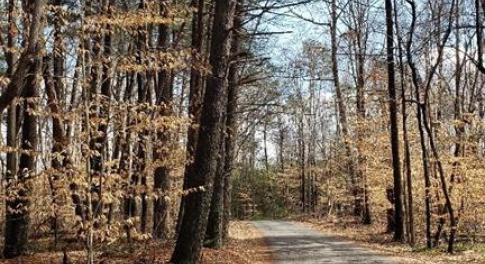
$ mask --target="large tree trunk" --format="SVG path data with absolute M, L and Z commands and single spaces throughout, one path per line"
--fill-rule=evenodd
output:
M 183 197 L 183 207 L 184 213 L 181 219 L 180 230 L 175 248 L 171 261 L 176 264 L 187 264 L 198 263 L 200 257 L 202 242 L 205 234 L 213 183 L 217 168 L 217 157 L 219 153 L 223 112 L 225 111 L 225 87 L 227 75 L 230 46 L 230 33 L 232 29 L 235 3 L 231 1 L 221 0 L 216 0 L 215 12 L 212 33 L 210 59 L 212 70 L 211 74 L 208 78 L 202 111 L 205 115 L 201 115 L 199 133 L 192 169 L 185 172 L 185 191 L 192 190 Z
M 4 256 L 7 258 L 18 256 L 24 252 L 28 237 L 29 213 L 29 196 L 30 188 L 28 185 L 29 178 L 34 176 L 35 172 L 35 154 L 37 143 L 37 118 L 35 112 L 38 101 L 38 84 L 36 80 L 37 72 L 40 66 L 40 60 L 38 57 L 30 66 L 30 74 L 27 78 L 26 85 L 23 89 L 22 97 L 25 101 L 23 108 L 24 110 L 24 116 L 21 130 L 22 134 L 21 139 L 21 148 L 23 151 L 20 156 L 18 174 L 18 182 L 12 181 L 8 187 L 9 191 L 15 198 L 7 200 L 7 206 Z
M 28 33 L 23 36 L 27 45 L 21 54 L 17 62 L 17 66 L 15 70 L 11 72 L 10 77 L 11 80 L 6 88 L 0 96 L 0 113 L 2 113 L 17 97 L 21 95 L 24 86 L 27 85 L 27 80 L 26 76 L 29 75 L 31 68 L 30 67 L 35 59 L 37 59 L 38 54 L 36 54 L 38 47 L 37 41 L 40 34 L 42 21 L 41 20 L 43 6 L 45 4 L 43 0 L 35 0 L 25 4 L 25 13 L 30 17 L 29 24 L 27 27 L 29 29 Z M 15 11 L 14 2 L 9 2 L 9 25 L 8 46 L 13 48 L 15 33 L 15 22 L 13 16 Z M 7 51 L 7 63 L 13 63 L 14 61 L 13 52 L 11 53 Z
M 8 51 L 5 55 L 5 59 L 7 64 L 7 69 L 6 73 L 9 78 L 13 77 L 16 61 L 13 51 L 15 47 L 15 38 L 16 36 L 14 12 L 15 8 L 15 0 L 9 0 L 8 13 L 8 24 L 9 26 L 7 40 Z M 17 136 L 18 131 L 17 120 L 17 111 L 18 107 L 17 102 L 13 101 L 10 105 L 8 109 L 7 116 L 7 146 L 13 149 L 16 149 L 18 145 Z M 18 156 L 16 151 L 11 151 L 7 153 L 6 168 L 6 173 L 5 177 L 7 182 L 15 177 L 17 170 L 17 166 Z
M 210 205 L 208 220 L 205 239 L 204 246 L 211 248 L 218 249 L 222 247 L 222 220 L 224 207 L 223 206 L 224 173 L 224 169 L 225 147 L 225 140 L 226 136 L 223 134 L 221 137 L 221 144 L 217 164 L 217 168 L 216 175 L 214 181 L 214 185 Z M 224 119 L 220 130 L 225 131 L 226 129 L 225 125 L 226 121 Z
M 30 18 L 30 30 L 27 42 L 27 46 L 21 56 L 8 88 L 16 91 L 13 98 L 18 91 L 22 91 L 21 95 L 24 100 L 24 117 L 21 129 L 21 149 L 23 150 L 20 156 L 17 173 L 17 181 L 10 180 L 7 185 L 8 195 L 12 197 L 6 201 L 6 219 L 4 249 L 4 257 L 11 258 L 21 255 L 25 252 L 28 239 L 29 213 L 29 197 L 30 187 L 28 182 L 29 178 L 34 176 L 35 172 L 35 153 L 37 146 L 37 118 L 36 110 L 38 102 L 38 88 L 37 75 L 41 62 L 37 40 L 41 31 L 41 17 L 44 4 L 42 0 L 38 0 L 30 3 L 26 7 L 26 12 Z
M 199 124 L 202 107 L 202 102 L 204 91 L 204 79 L 199 69 L 193 65 L 191 69 L 190 78 L 189 105 L 188 113 L 191 119 L 191 125 L 188 129 L 187 138 L 187 159 L 189 163 L 192 161 L 197 143 L 198 133 L 197 125 Z M 204 36 L 203 37 L 204 29 L 204 25 L 203 21 L 204 15 L 204 0 L 193 0 L 191 4 L 194 9 L 192 16 L 192 26 L 191 30 L 192 34 L 191 39 L 191 45 L 193 52 L 192 57 L 195 58 L 203 59 L 202 52 Z M 178 216 L 178 219 L 181 219 L 183 215 L 183 206 L 181 204 Z M 176 228 L 177 234 L 180 229 L 179 221 L 178 220 Z M 189 164 L 185 170 L 191 170 L 191 164 Z M 184 188 L 186 188 L 186 182 L 184 178 Z M 198 61 L 194 58 L 193 63 L 194 64 Z M 181 203 L 184 202 L 182 198 Z
M 398 241 L 403 241 L 404 239 L 402 193 L 402 185 L 400 160 L 399 151 L 399 134 L 397 120 L 397 106 L 396 97 L 394 51 L 394 26 L 392 10 L 393 10 L 392 4 L 392 0 L 385 0 L 385 7 L 386 12 L 387 60 L 388 85 L 389 99 L 389 108 L 391 129 L 390 134 L 392 153 L 393 176 L 394 180 L 394 188 L 393 192 L 394 196 L 394 235 L 393 240 Z
M 216 176 L 212 198 L 206 237 L 207 241 L 207 246 L 213 248 L 218 248 L 222 247 L 228 232 L 228 225 L 230 214 L 230 178 L 232 171 L 233 161 L 235 153 L 235 138 L 237 131 L 237 125 L 235 117 L 237 107 L 238 71 L 238 63 L 237 63 L 241 37 L 242 27 L 242 22 L 244 14 L 242 11 L 243 7 L 243 0 L 238 0 L 236 8 L 236 14 L 234 18 L 234 27 L 235 31 L 232 39 L 231 52 L 233 59 L 230 64 L 228 75 L 228 92 L 224 129 L 225 133 L 221 140 L 220 163 L 218 166 L 218 171 Z

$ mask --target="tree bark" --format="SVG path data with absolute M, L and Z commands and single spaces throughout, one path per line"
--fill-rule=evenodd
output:
M 24 102 L 24 117 L 21 129 L 22 133 L 21 140 L 21 148 L 23 151 L 20 156 L 17 173 L 17 181 L 12 180 L 8 181 L 7 189 L 10 197 L 6 203 L 6 215 L 5 238 L 3 254 L 5 258 L 13 258 L 22 254 L 25 252 L 28 239 L 29 217 L 29 199 L 30 187 L 28 181 L 36 172 L 35 167 L 37 140 L 37 117 L 36 110 L 38 102 L 38 87 L 37 76 L 41 62 L 37 40 L 41 31 L 41 17 L 44 4 L 42 0 L 36 0 L 28 4 L 25 11 L 30 18 L 30 28 L 27 46 L 20 58 L 16 69 L 12 77 L 10 84 L 5 93 L 10 93 L 9 89 L 15 89 L 13 100 L 20 91 Z M 7 104 L 11 103 L 11 99 Z
M 337 110 L 338 108 L 340 126 L 347 154 L 349 159 L 348 166 L 351 181 L 353 186 L 355 184 L 355 166 L 354 161 L 353 154 L 349 141 L 349 134 L 347 116 L 347 111 L 344 100 L 340 83 L 338 57 L 337 59 L 338 50 L 337 27 L 338 21 L 337 4 L 337 0 L 332 0 L 331 5 L 331 21 L 330 25 L 331 41 L 331 50 L 332 72 L 332 76 L 334 84 L 337 102 Z
M 190 79 L 189 104 L 188 112 L 191 119 L 191 125 L 188 129 L 187 138 L 187 159 L 189 164 L 185 170 L 191 170 L 192 162 L 197 142 L 198 134 L 198 130 L 197 125 L 199 125 L 204 91 L 204 79 L 199 69 L 192 64 Z M 193 0 L 191 4 L 194 9 L 192 16 L 192 26 L 191 30 L 192 34 L 191 38 L 192 56 L 194 58 L 192 63 L 195 64 L 199 60 L 203 60 L 203 55 L 204 25 L 203 19 L 204 19 L 204 0 Z M 183 206 L 181 204 L 178 216 L 178 219 L 181 219 L 183 215 Z M 178 233 L 180 229 L 179 220 L 176 227 L 176 232 Z M 186 188 L 187 184 L 184 178 L 183 188 Z M 184 202 L 182 198 L 181 203 Z
M 238 84 L 239 75 L 238 74 L 238 53 L 239 55 L 243 19 L 244 15 L 243 10 L 243 0 L 238 0 L 236 6 L 236 14 L 234 17 L 234 29 L 231 48 L 231 56 L 233 60 L 230 63 L 228 75 L 228 91 L 224 130 L 225 132 L 221 142 L 221 154 L 218 166 L 219 171 L 215 182 L 211 205 L 211 211 L 209 215 L 209 221 L 206 238 L 209 243 L 207 246 L 213 248 L 219 248 L 223 246 L 228 234 L 228 227 L 230 215 L 230 178 L 232 173 L 232 169 L 235 156 L 235 138 L 237 134 L 236 112 L 237 108 Z
M 223 192 L 223 208 L 222 231 L 222 241 L 226 242 L 228 237 L 229 223 L 231 216 L 231 177 L 233 173 L 236 154 L 236 146 L 238 130 L 237 121 L 238 96 L 239 90 L 238 83 L 237 64 L 233 63 L 230 68 L 228 78 L 228 100 L 227 107 L 226 128 L 225 147 L 224 170 L 224 174 L 223 179 L 224 183 Z M 236 40 L 232 43 L 237 47 L 239 44 Z M 237 4 L 242 6 L 242 0 Z M 235 25 L 241 22 L 236 20 Z
M 428 249 L 432 248 L 431 227 L 431 192 L 430 194 L 431 186 L 431 181 L 429 171 L 429 157 L 424 133 L 423 122 L 423 114 L 421 108 L 421 97 L 420 93 L 422 82 L 419 74 L 413 60 L 412 45 L 415 28 L 417 19 L 416 14 L 416 3 L 412 0 L 407 0 L 411 7 L 411 13 L 412 17 L 409 35 L 410 36 L 406 46 L 406 55 L 409 67 L 410 67 L 412 80 L 415 90 L 415 97 L 417 102 L 416 107 L 416 111 L 418 126 L 421 151 L 421 157 L 423 165 L 423 172 L 425 184 L 425 208 L 426 244 Z
M 393 12 L 392 0 L 387 0 L 385 1 L 387 48 L 387 64 L 388 82 L 389 102 L 390 124 L 391 126 L 390 137 L 392 152 L 393 175 L 394 191 L 394 224 L 395 226 L 393 240 L 396 241 L 404 241 L 404 235 L 402 194 L 401 170 L 399 148 L 399 134 L 397 120 L 397 106 L 395 80 L 394 45 L 394 24 L 392 10 Z
M 170 217 L 170 198 L 168 194 L 171 188 L 170 169 L 167 165 L 163 165 L 156 168 L 154 172 L 154 190 L 157 195 L 157 197 L 154 202 L 153 225 L 153 233 L 155 238 L 164 239 L 168 238 L 169 229 L 168 228 Z M 156 93 L 157 101 L 157 105 L 161 106 L 161 114 L 165 116 L 172 115 L 173 93 L 173 78 L 169 69 L 163 69 L 158 72 L 158 81 Z M 158 43 L 159 49 L 165 51 L 168 49 L 170 41 L 170 31 L 168 25 L 159 25 L 159 36 Z M 159 144 L 162 148 L 169 149 L 170 139 L 169 132 L 165 131 L 157 134 Z M 169 153 L 165 150 L 154 149 L 154 156 L 155 160 L 162 161 L 167 159 Z M 163 1 L 160 5 L 160 12 L 162 16 L 167 17 L 168 13 L 166 5 L 169 1 Z
M 221 144 L 217 164 L 217 168 L 216 175 L 214 181 L 212 195 L 210 205 L 208 220 L 205 237 L 204 246 L 210 248 L 217 249 L 221 248 L 223 244 L 222 237 L 222 227 L 223 209 L 224 211 L 223 202 L 224 178 L 224 171 L 225 145 L 225 140 L 226 136 L 222 134 L 221 139 Z M 226 130 L 225 125 L 226 121 L 222 120 L 223 124 L 221 130 L 224 131 Z
M 411 246 L 414 246 L 415 242 L 414 217 L 413 187 L 412 173 L 411 162 L 411 153 L 409 140 L 407 123 L 408 123 L 406 94 L 405 75 L 403 58 L 402 39 L 399 30 L 396 1 L 394 0 L 394 14 L 396 29 L 396 33 L 398 37 L 398 51 L 399 55 L 400 75 L 401 96 L 402 122 L 403 135 L 404 151 L 404 164 L 406 177 L 407 205 L 406 211 L 407 215 L 407 221 L 408 241 Z
M 226 83 L 230 46 L 230 33 L 232 29 L 235 3 L 231 1 L 216 0 L 210 52 L 210 62 L 212 73 L 208 78 L 202 111 L 205 115 L 201 115 L 199 133 L 192 169 L 185 172 L 186 183 L 185 191 L 192 190 L 197 187 L 198 190 L 187 193 L 183 198 L 184 213 L 180 223 L 181 228 L 171 260 L 174 264 L 187 264 L 198 263 L 200 257 L 202 242 L 205 234 L 213 183 L 217 167 L 217 158 L 220 147 L 222 116 L 225 109 Z
M 445 45 L 452 31 L 452 23 L 453 13 L 455 9 L 456 1 L 452 1 L 448 17 L 449 21 L 446 29 L 440 42 L 437 46 L 437 57 L 436 62 L 431 66 L 424 84 L 414 63 L 411 49 L 416 22 L 416 5 L 414 0 L 405 0 L 410 4 L 412 17 L 410 33 L 410 37 L 407 46 L 407 53 L 408 63 L 411 70 L 413 83 L 415 87 L 416 95 L 418 119 L 418 126 L 420 134 L 420 139 L 423 157 L 423 167 L 425 175 L 426 211 L 426 224 L 427 228 L 426 233 L 428 249 L 432 247 L 430 225 L 431 214 L 430 210 L 429 193 L 429 189 L 431 185 L 429 177 L 429 165 L 428 155 L 426 150 L 425 133 L 427 134 L 430 147 L 434 158 L 438 167 L 442 190 L 445 197 L 445 205 L 449 215 L 451 228 L 450 233 L 450 238 L 448 242 L 448 252 L 453 252 L 454 237 L 456 233 L 456 220 L 454 216 L 454 212 L 448 190 L 443 168 L 438 151 L 435 145 L 434 136 L 431 130 L 430 124 L 431 120 L 427 121 L 427 105 L 429 102 L 429 92 L 432 80 L 438 67 L 442 62 Z M 420 89 L 424 89 L 424 102 L 421 102 Z
M 18 103 L 14 100 L 10 104 L 7 114 L 7 144 L 13 150 L 11 151 L 7 153 L 6 169 L 6 173 L 5 177 L 7 181 L 8 181 L 14 178 L 17 172 L 17 168 L 18 156 L 17 151 L 12 151 L 18 147 L 17 134 L 17 115 Z M 15 70 L 15 62 L 16 64 L 15 56 L 13 52 L 15 45 L 15 40 L 16 34 L 14 14 L 15 6 L 15 0 L 9 0 L 8 13 L 8 32 L 7 41 L 8 51 L 5 55 L 5 59 L 7 64 L 7 75 L 9 78 L 13 78 L 13 74 Z
M 17 67 L 12 73 L 10 82 L 0 97 L 0 114 L 12 103 L 12 101 L 22 94 L 22 90 L 27 84 L 27 78 L 24 78 L 29 74 L 30 66 L 34 60 L 38 59 L 36 54 L 38 47 L 37 41 L 41 32 L 42 21 L 41 20 L 42 12 L 45 0 L 34 0 L 27 5 L 27 10 L 26 11 L 31 18 L 29 26 L 29 30 L 27 38 L 27 46 L 22 52 L 17 62 Z M 13 31 L 13 28 L 8 29 Z M 9 6 L 12 7 L 13 3 Z

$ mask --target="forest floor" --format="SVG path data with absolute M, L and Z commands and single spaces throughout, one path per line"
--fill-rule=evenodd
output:
M 230 230 L 230 238 L 227 244 L 224 248 L 219 250 L 207 249 L 203 249 L 201 264 L 253 264 L 272 263 L 272 255 L 268 248 L 261 232 L 248 222 L 236 221 L 231 223 Z M 157 264 L 168 263 L 174 244 L 173 242 L 163 243 L 135 243 L 130 251 L 126 243 L 122 243 L 114 244 L 107 248 L 98 251 L 95 257 L 95 263 L 104 264 Z M 62 251 L 54 251 L 46 249 L 42 250 L 38 249 L 32 251 L 32 253 L 25 256 L 9 260 L 0 260 L 1 264 L 62 264 L 64 255 Z M 71 249 L 67 251 L 68 263 L 72 264 L 85 263 L 86 255 L 84 251 L 80 250 Z
M 365 226 L 358 223 L 355 219 L 349 218 L 342 220 L 323 218 L 297 217 L 291 219 L 297 223 L 311 228 L 327 235 L 334 235 L 357 242 L 361 246 L 396 256 L 402 257 L 401 262 L 408 263 L 427 263 L 431 264 L 454 263 L 476 263 L 485 264 L 485 244 L 477 244 L 473 245 L 456 243 L 456 253 L 452 255 L 445 253 L 445 245 L 432 250 L 428 250 L 423 246 L 413 248 L 406 244 L 392 242 L 392 235 L 385 232 L 385 225 L 373 225 Z

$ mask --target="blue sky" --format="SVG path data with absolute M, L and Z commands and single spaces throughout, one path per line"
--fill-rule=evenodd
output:
M 296 17 L 292 12 L 296 13 L 307 18 L 313 17 L 316 20 L 320 22 L 327 22 L 328 18 L 326 15 L 326 6 L 322 4 L 314 4 L 310 5 L 306 5 L 289 9 L 282 9 L 277 11 L 278 14 L 266 14 L 261 21 L 260 30 L 271 32 L 285 32 L 290 31 L 291 33 L 273 35 L 269 37 L 268 43 L 267 56 L 271 57 L 274 64 L 278 64 L 286 62 L 290 58 L 301 50 L 302 44 L 305 40 L 312 39 L 322 41 L 326 38 L 327 27 L 310 23 Z

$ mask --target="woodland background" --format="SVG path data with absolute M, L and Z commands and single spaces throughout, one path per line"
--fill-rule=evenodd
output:
M 227 241 L 229 219 L 275 218 L 302 215 L 338 222 L 350 217 L 361 225 L 371 225 L 393 234 L 392 240 L 430 249 L 445 244 L 449 253 L 468 245 L 484 243 L 485 229 L 485 136 L 485 90 L 484 39 L 485 1 L 477 0 L 418 1 L 332 0 L 327 1 L 239 0 L 235 1 L 129 0 L 1 0 L 0 5 L 0 78 L 2 209 L 4 258 L 15 258 L 28 252 L 84 250 L 83 260 L 93 263 L 113 247 L 125 247 L 132 251 L 155 241 L 175 246 L 172 263 L 198 263 L 203 246 L 220 249 Z M 319 33 L 294 37 L 291 29 L 310 24 Z M 291 47 L 273 45 L 278 37 Z

